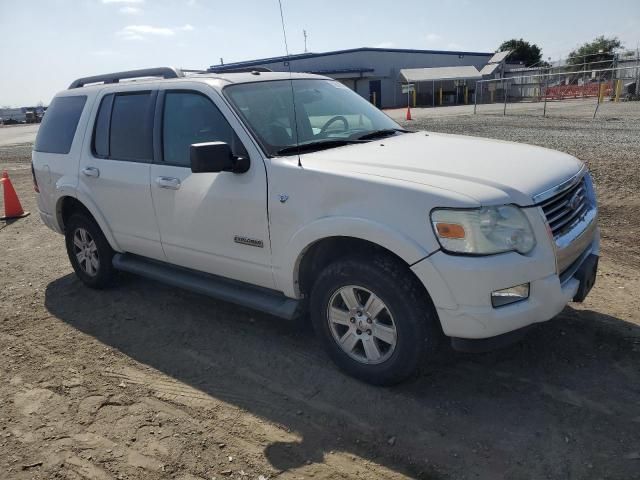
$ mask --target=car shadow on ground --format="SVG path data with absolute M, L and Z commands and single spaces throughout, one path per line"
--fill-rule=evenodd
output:
M 417 379 L 393 388 L 372 387 L 345 376 L 336 369 L 321 350 L 311 330 L 255 312 L 124 274 L 115 288 L 96 292 L 85 287 L 71 274 L 50 283 L 46 290 L 46 309 L 61 321 L 135 360 L 219 400 L 227 402 L 300 435 L 300 442 L 272 442 L 263 452 L 275 469 L 286 471 L 310 462 L 321 462 L 329 451 L 345 451 L 413 477 L 438 478 L 473 472 L 481 477 L 540 478 L 546 475 L 580 478 L 606 473 L 613 478 L 631 478 L 635 464 L 623 458 L 619 441 L 633 442 L 640 422 L 640 327 L 598 312 L 567 309 L 557 318 L 534 328 L 522 343 L 488 354 L 461 354 L 445 349 L 438 362 L 426 367 Z

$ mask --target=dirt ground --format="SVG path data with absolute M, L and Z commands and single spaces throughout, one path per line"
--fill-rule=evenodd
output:
M 374 388 L 345 376 L 328 361 L 310 330 L 259 313 L 124 274 L 117 287 L 103 292 L 86 289 L 74 276 L 65 254 L 63 238 L 45 228 L 38 218 L 29 169 L 30 145 L 0 147 L 0 169 L 7 169 L 30 216 L 0 227 L 0 478 L 17 479 L 192 479 L 405 478 L 446 479 L 640 479 L 640 212 L 640 121 L 635 118 L 588 120 L 481 115 L 420 119 L 410 127 L 536 143 L 576 154 L 587 161 L 596 179 L 601 208 L 602 256 L 597 284 L 585 304 L 569 306 L 556 318 L 533 329 L 523 342 L 497 352 L 470 355 L 447 351 L 416 380 L 393 388 Z

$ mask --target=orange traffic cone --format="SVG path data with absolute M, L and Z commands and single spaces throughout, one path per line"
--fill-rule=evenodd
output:
M 7 220 L 17 218 L 26 217 L 30 213 L 24 211 L 13 186 L 6 171 L 4 171 L 0 180 L 0 184 L 2 184 L 4 192 L 4 199 L 5 215 L 0 218 L 0 220 Z
M 411 111 L 410 112 L 410 108 L 408 105 L 406 115 L 406 119 L 407 121 L 412 120 Z

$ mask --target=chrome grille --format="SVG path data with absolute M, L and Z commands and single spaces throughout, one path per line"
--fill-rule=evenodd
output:
M 584 177 L 574 185 L 567 189 L 544 201 L 540 205 L 543 210 L 554 237 L 560 235 L 564 230 L 569 228 L 579 221 L 582 216 L 587 212 L 589 205 Z

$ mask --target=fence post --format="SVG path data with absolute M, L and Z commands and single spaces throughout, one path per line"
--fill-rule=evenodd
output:
M 620 99 L 620 96 L 622 92 L 622 80 L 618 78 L 615 82 L 615 102 L 618 103 Z M 613 76 L 613 71 L 612 73 L 612 78 Z
M 477 108 L 478 90 L 478 81 L 476 81 L 476 84 L 474 92 L 474 115 L 476 114 Z
M 601 101 L 602 91 L 601 76 L 601 72 L 599 72 L 598 75 L 598 91 L 596 107 L 594 111 L 593 118 L 594 120 L 596 117 L 596 115 Z
M 636 97 L 640 96 L 640 48 L 637 48 L 636 54 L 635 73 L 636 71 L 635 79 L 636 85 L 636 89 L 635 91 Z
M 546 117 L 547 100 L 548 92 L 548 72 L 547 74 L 544 78 L 544 102 L 543 113 L 543 117 Z
M 506 83 L 506 87 L 503 83 L 504 101 L 503 117 L 504 116 L 506 116 L 506 110 L 508 94 L 508 80 Z

